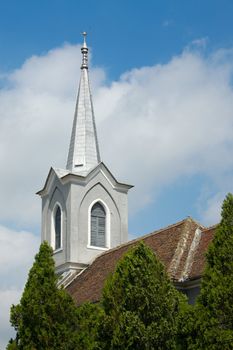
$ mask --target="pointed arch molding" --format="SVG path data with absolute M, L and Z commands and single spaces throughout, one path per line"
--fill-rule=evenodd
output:
M 120 212 L 118 207 L 113 197 L 105 187 L 99 182 L 98 182 L 89 189 L 85 194 L 80 204 L 78 215 L 79 218 L 83 217 L 83 215 L 86 215 L 86 219 L 88 223 L 87 229 L 88 231 L 87 248 L 91 249 L 104 250 L 111 248 L 112 244 L 112 235 L 114 232 L 118 232 L 118 236 L 121 231 L 120 218 Z M 106 247 L 99 247 L 91 245 L 91 213 L 92 207 L 98 202 L 103 206 L 106 213 L 105 243 Z
M 55 253 L 62 250 L 63 249 L 65 245 L 66 229 L 66 218 L 67 216 L 65 202 L 62 193 L 58 187 L 57 186 L 54 190 L 49 203 L 48 214 L 47 220 L 48 226 L 46 227 L 50 228 L 49 233 L 49 237 L 46 238 L 54 250 Z M 55 219 L 56 211 L 58 207 L 60 208 L 61 212 L 61 246 L 57 249 L 55 249 L 55 234 L 56 236 L 55 227 Z
M 63 249 L 63 213 L 62 208 L 59 202 L 56 202 L 53 208 L 51 218 L 51 245 L 54 251 L 55 252 L 56 252 Z M 60 214 L 59 231 L 59 244 L 57 247 L 57 234 L 56 230 L 58 229 L 56 226 L 56 222 L 57 218 L 56 217 L 58 209 L 60 209 Z
M 100 186 L 107 194 L 111 199 L 114 204 L 115 207 L 118 213 L 118 214 L 120 218 L 120 213 L 117 205 L 116 204 L 115 200 L 114 199 L 110 193 L 106 188 L 106 187 L 101 184 L 103 183 L 98 182 L 96 183 L 87 191 L 82 199 L 80 205 L 80 209 L 82 206 L 82 204 L 85 199 L 91 191 L 93 191 L 95 187 Z
M 110 210 L 108 206 L 101 198 L 97 198 L 89 205 L 88 212 L 88 247 L 94 249 L 99 249 L 103 250 L 108 249 L 111 247 L 111 234 L 110 236 L 111 221 Z M 103 247 L 93 246 L 91 243 L 91 214 L 93 206 L 97 203 L 100 203 L 103 207 L 105 211 L 106 216 L 105 231 L 105 247 Z

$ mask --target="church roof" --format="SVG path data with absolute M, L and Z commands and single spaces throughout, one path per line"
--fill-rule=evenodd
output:
M 85 175 L 89 170 L 97 165 L 100 161 L 100 156 L 95 121 L 93 106 L 88 73 L 88 50 L 85 39 L 86 33 L 83 33 L 84 37 L 84 42 L 81 49 L 82 55 L 82 59 L 80 83 L 78 93 L 75 111 L 72 131 L 68 156 L 67 165 L 67 169 L 74 172 L 80 173 Z
M 71 281 L 67 288 L 68 291 L 72 296 L 78 305 L 86 301 L 96 302 L 100 300 L 102 290 L 106 279 L 109 274 L 113 272 L 119 259 L 133 246 L 138 242 L 142 240 L 151 248 L 162 262 L 173 281 L 181 285 L 185 281 L 199 279 L 203 272 L 205 263 L 205 253 L 209 244 L 212 240 L 215 228 L 206 228 L 189 217 L 184 220 L 177 223 L 121 245 L 106 252 L 97 257 L 89 267 Z
M 192 276 L 196 276 L 197 278 L 198 274 L 201 278 L 201 273 L 203 272 L 205 264 L 205 254 L 202 252 L 206 252 L 210 242 L 212 241 L 217 225 L 207 228 L 202 231 L 202 238 L 199 243 L 197 247 L 193 262 L 192 267 L 190 274 Z

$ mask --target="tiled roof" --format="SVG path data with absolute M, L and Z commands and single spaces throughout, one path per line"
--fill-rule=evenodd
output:
M 201 239 L 196 251 L 194 258 L 190 275 L 190 278 L 196 278 L 201 277 L 202 274 L 204 270 L 205 264 L 205 251 L 206 253 L 208 247 L 214 236 L 215 231 L 216 229 L 216 225 L 214 226 L 201 231 Z
M 142 239 L 154 252 L 163 263 L 171 278 L 176 282 L 192 279 L 199 278 L 203 271 L 205 260 L 205 253 L 209 243 L 213 239 L 214 228 L 207 229 L 189 217 L 188 218 L 175 224 L 159 230 L 147 235 L 126 243 L 118 247 L 111 249 L 97 257 L 89 267 L 74 279 L 67 288 L 67 289 L 78 305 L 86 301 L 96 302 L 100 300 L 102 288 L 109 273 L 113 272 L 119 259 L 133 246 Z

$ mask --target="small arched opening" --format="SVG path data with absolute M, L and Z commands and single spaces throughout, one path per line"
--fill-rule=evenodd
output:
M 93 206 L 91 210 L 91 242 L 91 246 L 102 247 L 106 247 L 106 213 L 105 209 L 101 203 L 100 202 L 96 202 Z

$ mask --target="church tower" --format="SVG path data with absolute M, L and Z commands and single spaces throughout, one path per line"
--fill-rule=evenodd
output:
M 128 214 L 127 193 L 132 186 L 118 182 L 101 160 L 100 155 L 91 93 L 88 72 L 88 49 L 85 38 L 87 33 L 83 33 L 84 41 L 81 51 L 82 55 L 81 75 L 75 111 L 67 162 L 66 169 L 57 169 L 51 168 L 48 175 L 43 189 L 38 192 L 42 199 L 42 241 L 47 240 L 53 249 L 57 273 L 62 274 L 64 278 L 81 271 L 91 263 L 102 252 L 126 242 L 128 238 Z

